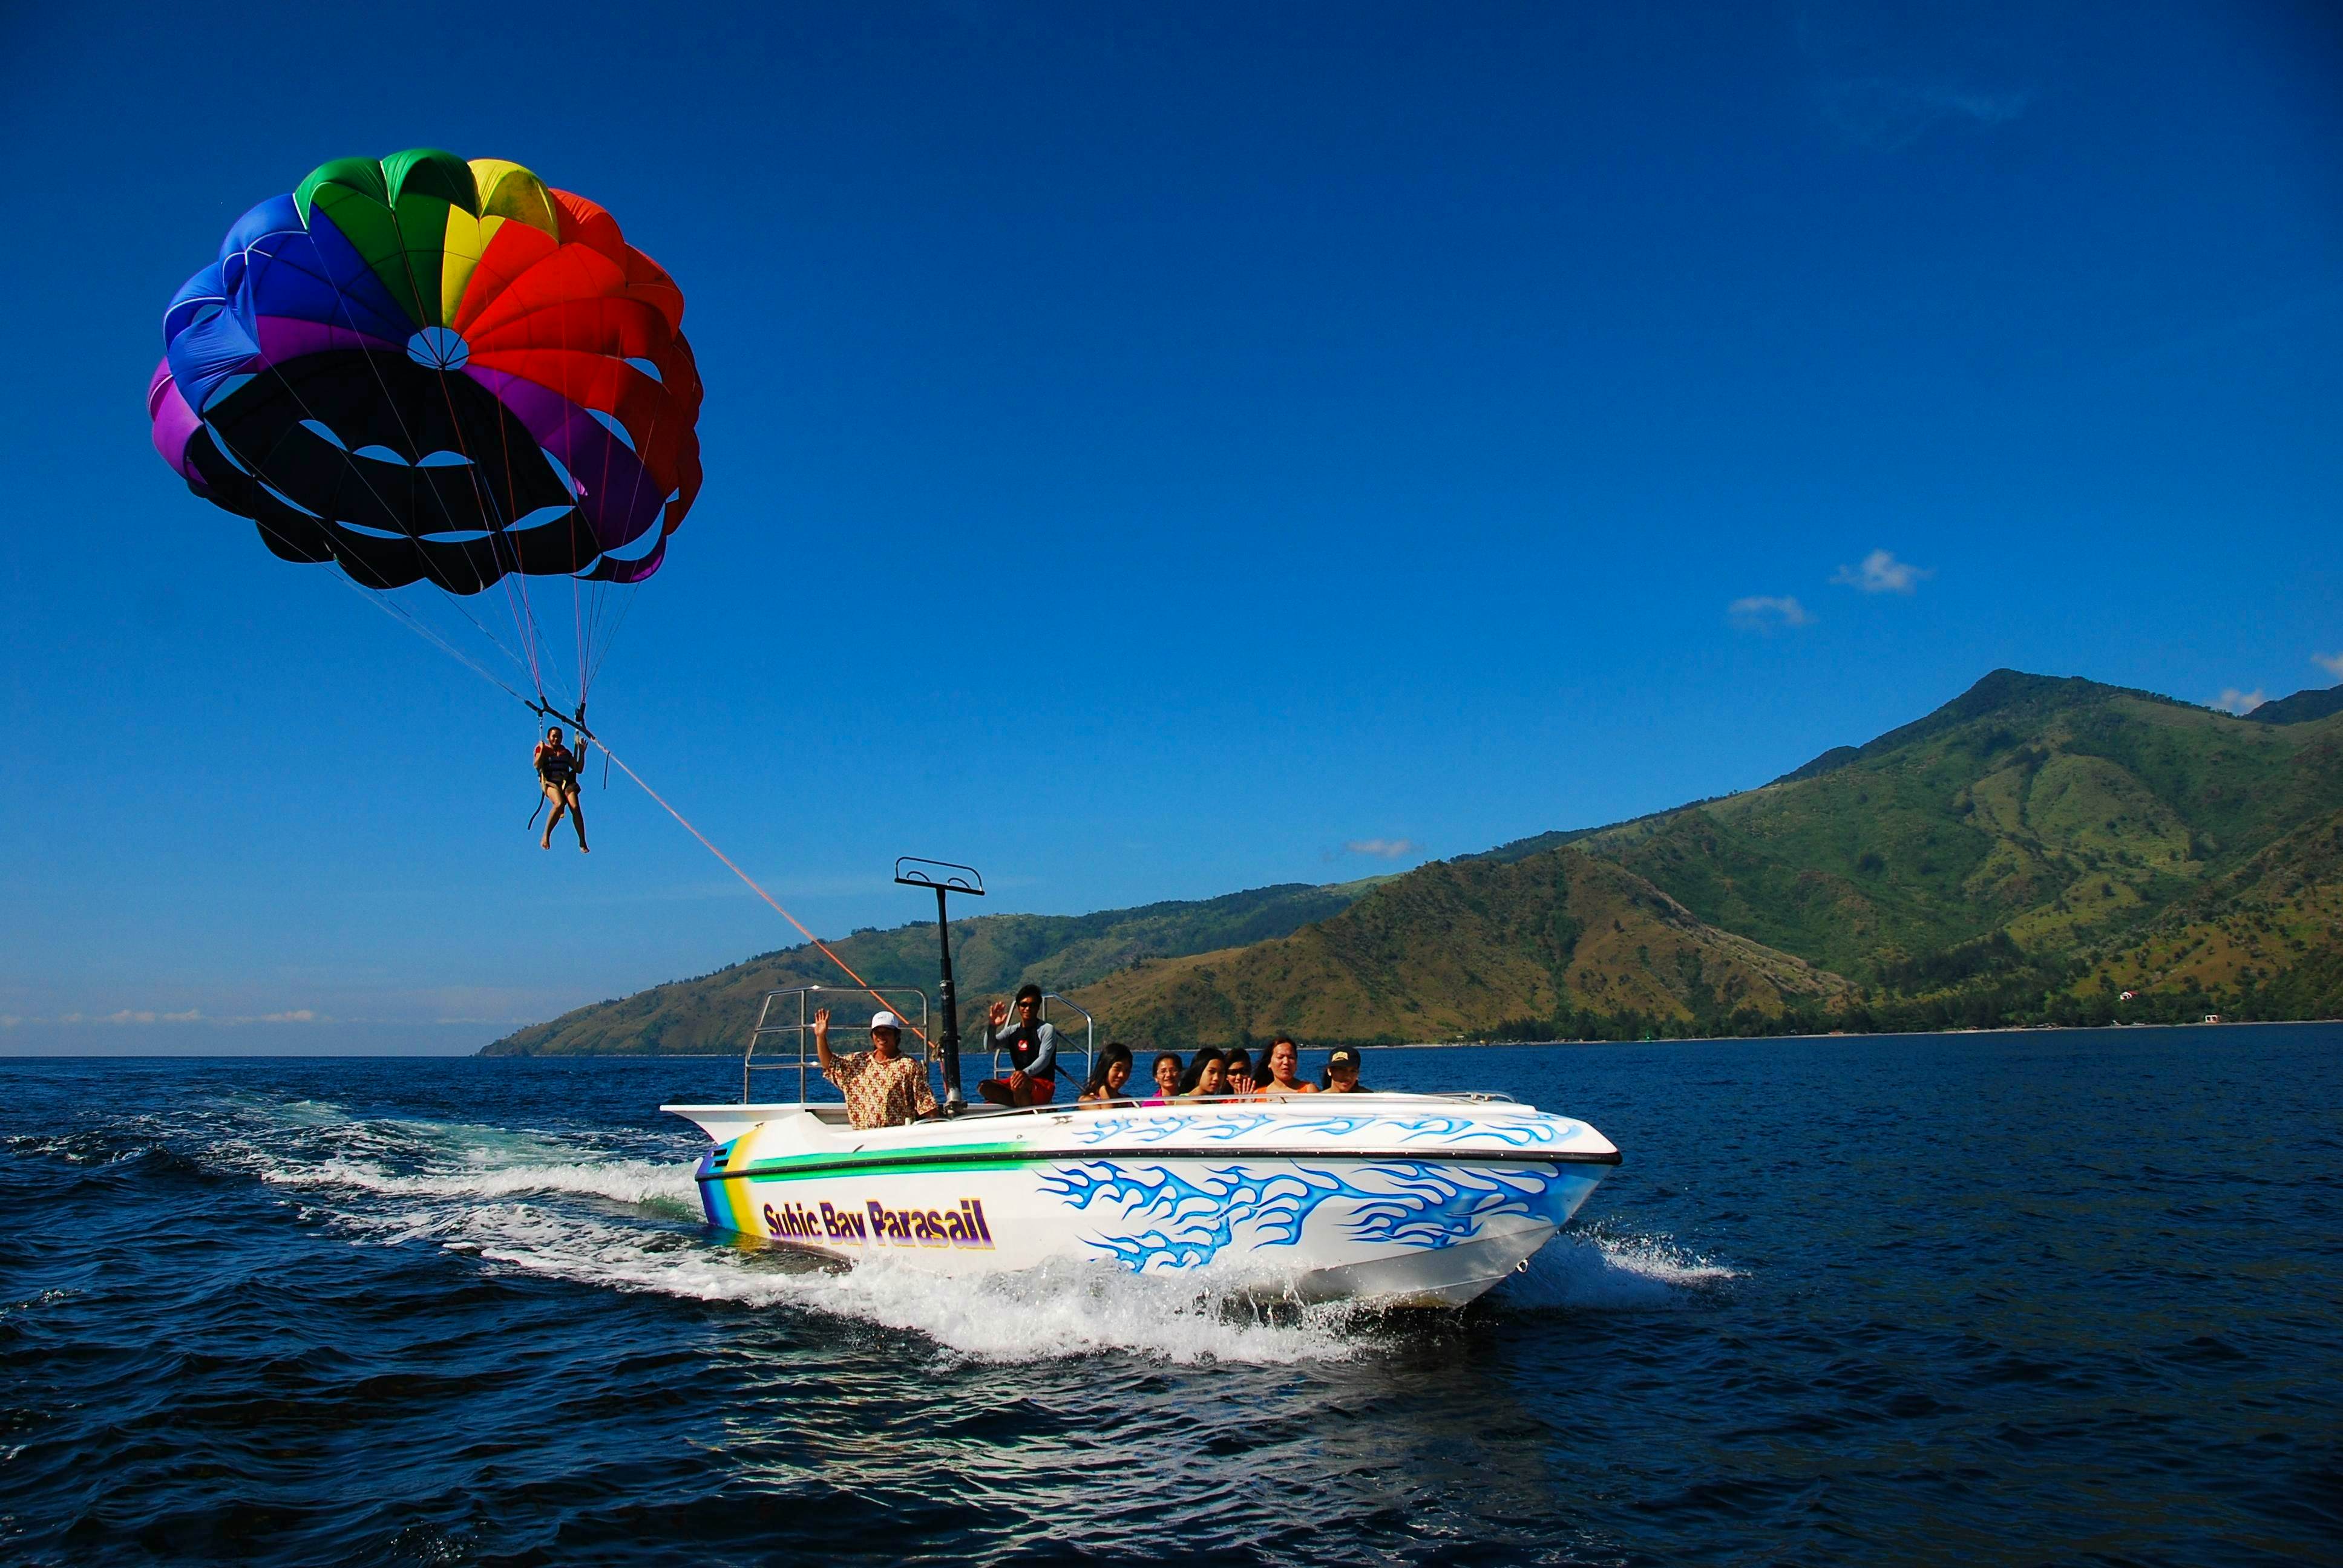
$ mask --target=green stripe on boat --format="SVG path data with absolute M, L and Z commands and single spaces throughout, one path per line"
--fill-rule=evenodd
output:
M 850 1170 L 880 1171 L 907 1168 L 940 1169 L 1044 1162 L 1053 1156 L 1039 1153 L 1018 1142 L 961 1145 L 898 1155 L 820 1152 L 772 1158 L 738 1170 L 717 1170 L 700 1177 L 701 1181 L 742 1178 L 780 1181 Z

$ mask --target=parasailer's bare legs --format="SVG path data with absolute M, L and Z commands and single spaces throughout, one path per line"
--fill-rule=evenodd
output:
M 573 781 L 563 785 L 545 784 L 545 794 L 554 804 L 554 809 L 547 823 L 539 848 L 549 849 L 552 832 L 566 812 L 571 817 L 580 852 L 590 852 L 587 842 L 582 807 L 577 784 Z

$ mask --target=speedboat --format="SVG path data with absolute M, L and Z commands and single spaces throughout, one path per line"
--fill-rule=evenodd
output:
M 1375 1093 L 996 1108 L 964 1103 L 946 899 L 984 895 L 980 876 L 967 866 L 903 858 L 894 880 L 935 892 L 941 960 L 938 1028 L 924 992 L 910 987 L 792 987 L 766 993 L 743 1058 L 741 1102 L 662 1106 L 699 1125 L 712 1141 L 695 1174 L 710 1225 L 849 1266 L 882 1257 L 940 1275 L 970 1276 L 1027 1271 L 1067 1261 L 1100 1261 L 1140 1273 L 1209 1276 L 1215 1285 L 1310 1302 L 1357 1298 L 1385 1304 L 1463 1305 L 1523 1265 L 1572 1217 L 1621 1154 L 1593 1127 L 1489 1094 Z M 807 1050 L 816 1013 L 830 996 L 866 1000 L 898 1014 L 940 1071 L 947 1093 L 937 1115 L 900 1125 L 858 1131 L 839 1101 L 813 1101 Z M 753 1102 L 754 1075 L 796 1069 L 796 1101 Z M 1066 998 L 1044 994 L 1041 1010 L 1081 1019 L 1085 1050 L 1095 1050 L 1095 1020 Z M 757 1059 L 760 1047 L 795 1039 L 795 1060 Z
M 1205 1272 L 1218 1284 L 1309 1302 L 1356 1298 L 1388 1305 L 1463 1305 L 1515 1271 L 1557 1233 L 1621 1155 L 1589 1125 L 1485 1094 L 1368 1094 L 971 1111 L 890 1128 L 855 1131 L 835 1101 L 663 1106 L 698 1123 L 714 1142 L 695 1172 L 709 1223 L 847 1265 L 881 1257 L 944 1275 L 976 1275 L 1027 1270 L 1061 1260 L 1101 1260 L 1141 1274 Z

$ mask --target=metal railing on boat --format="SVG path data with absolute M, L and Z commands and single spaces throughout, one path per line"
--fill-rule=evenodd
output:
M 892 999 L 917 999 L 916 1033 L 903 1046 L 924 1068 L 933 1060 L 928 993 L 917 987 L 851 987 L 807 985 L 766 992 L 743 1059 L 741 1104 L 754 1103 L 752 1075 L 758 1071 L 785 1071 L 794 1064 L 799 1076 L 798 1104 L 809 1103 L 811 1017 L 824 997 L 860 1001 L 874 996 L 900 1013 L 909 1010 Z M 1050 1022 L 1049 1010 L 1053 1003 L 1081 1016 L 1084 1023 L 1083 1082 L 1096 1065 L 1095 1018 L 1087 1009 L 1055 992 L 1044 993 L 1042 1020 Z M 1448 1091 L 1418 1092 L 1394 1091 L 1410 1099 L 1432 1099 L 1468 1102 L 1513 1103 L 1514 1096 L 1497 1091 Z M 798 1049 L 795 1061 L 757 1061 L 758 1049 L 769 1037 L 796 1035 Z M 970 1114 L 1041 1114 L 1070 1109 L 1071 1101 L 1059 1101 L 1014 1111 L 1001 1108 L 970 1106 Z M 999 1078 L 1009 1053 L 993 1050 L 993 1075 Z M 1141 1105 L 1144 1101 L 1136 1097 L 1113 1102 L 1118 1110 Z M 772 1015 L 777 1002 L 784 1005 L 784 1020 L 776 1022 Z M 795 1019 L 786 1017 L 786 1008 L 794 1003 Z
M 1085 1038 L 1083 1081 L 1087 1082 L 1095 1064 L 1095 1019 L 1090 1011 L 1058 993 L 1044 992 L 1041 1021 L 1054 1022 L 1050 1017 L 1050 1006 L 1054 1003 L 1080 1015 L 1085 1022 Z M 997 1048 L 993 1051 L 993 1078 L 1002 1077 L 1002 1068 L 1009 1053 Z M 990 1033 L 989 1025 L 985 1025 L 988 1040 Z
M 929 999 L 924 991 L 915 987 L 846 987 L 810 985 L 771 990 L 763 996 L 757 1024 L 744 1053 L 741 1104 L 754 1103 L 750 1087 L 754 1071 L 780 1071 L 795 1065 L 799 1078 L 799 1104 L 807 1102 L 812 1012 L 820 1010 L 821 997 L 865 1000 L 874 997 L 901 1016 L 910 1009 L 896 1004 L 895 998 L 916 998 L 918 1005 L 917 1033 L 902 1042 L 907 1051 L 925 1065 L 930 1058 Z M 785 1061 L 759 1062 L 755 1059 L 760 1043 L 769 1036 L 796 1035 L 798 1048 L 795 1064 Z M 784 1004 L 783 1021 L 773 1021 L 775 1003 Z M 797 1012 L 793 1021 L 787 1019 L 787 1005 L 793 1000 Z
M 1516 1097 L 1501 1091 L 1373 1091 L 1335 1098 L 1341 1103 L 1329 1105 L 1322 1095 L 1182 1097 L 1170 1102 L 1151 1098 L 1124 1098 L 1101 1102 L 1059 1101 L 1013 1108 L 979 1102 L 969 1105 L 960 1116 L 963 1121 L 1066 1117 L 1071 1114 L 1110 1113 L 1176 1110 L 1222 1110 L 1275 1105 L 1298 1112 L 1336 1113 L 1344 1106 L 1359 1103 L 1361 1111 L 1394 1101 L 1416 1107 L 1428 1102 L 1503 1108 L 1520 1104 Z M 807 1107 L 820 1118 L 842 1125 L 845 1112 L 842 1103 L 826 1102 Z
M 900 1013 L 909 1013 L 908 1006 L 895 1006 L 895 999 L 916 999 L 919 1012 L 914 1023 L 917 1032 L 902 1042 L 907 1052 L 926 1066 L 933 1060 L 928 993 L 916 987 L 861 987 L 807 985 L 766 992 L 743 1059 L 741 1104 L 753 1103 L 753 1072 L 785 1071 L 794 1065 L 799 1077 L 799 1104 L 808 1102 L 811 1071 L 811 1017 L 825 997 L 857 1002 L 875 998 Z M 1051 1003 L 1082 1017 L 1085 1031 L 1083 1074 L 1085 1081 L 1095 1060 L 1095 1019 L 1086 1009 L 1056 993 L 1044 993 L 1042 1019 L 1049 1022 Z M 770 1037 L 796 1036 L 797 1050 L 794 1061 L 757 1061 L 759 1046 Z M 994 1077 L 1000 1076 L 1008 1053 L 994 1050 Z M 779 1021 L 773 1017 L 777 1002 L 783 1008 Z

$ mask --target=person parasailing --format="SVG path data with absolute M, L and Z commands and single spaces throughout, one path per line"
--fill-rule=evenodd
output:
M 379 158 L 336 157 L 243 213 L 162 313 L 163 356 L 146 387 L 155 449 L 197 498 L 249 521 L 270 557 L 316 568 L 580 742 L 573 753 L 558 734 L 538 750 L 541 798 L 575 817 L 581 852 L 588 849 L 578 789 L 587 751 L 584 704 L 636 588 L 655 577 L 702 483 L 697 424 L 703 394 L 676 279 L 632 243 L 607 209 L 514 162 L 421 147 Z M 566 578 L 567 616 L 542 601 Z
M 545 738 L 535 749 L 533 763 L 546 799 L 553 801 L 553 809 L 540 840 L 540 848 L 549 849 L 551 835 L 566 811 L 571 816 L 580 853 L 588 852 L 578 786 L 578 773 L 588 742 L 581 733 L 578 751 L 573 754 L 564 743 L 562 728 L 557 725 L 548 727 Z

